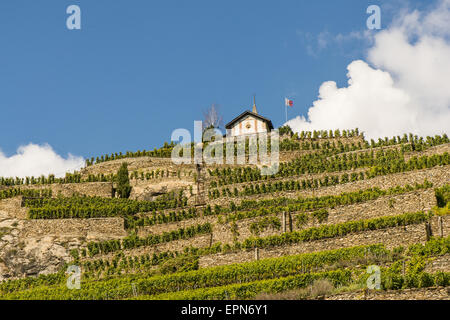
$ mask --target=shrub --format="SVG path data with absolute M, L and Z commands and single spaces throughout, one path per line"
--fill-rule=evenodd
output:
M 308 223 L 308 215 L 305 213 L 301 213 L 296 216 L 296 224 L 297 228 L 301 228 L 306 224 Z
M 442 208 L 446 206 L 450 199 L 450 184 L 447 184 L 443 186 L 443 187 L 435 189 L 435 194 L 437 202 L 438 207 Z
M 184 256 L 179 256 L 168 260 L 161 264 L 160 269 L 161 274 L 167 274 L 171 273 L 189 271 L 194 270 L 198 270 L 199 266 L 199 260 L 197 256 L 189 255 L 182 255 Z
M 117 192 L 120 198 L 128 198 L 131 192 L 131 188 L 129 178 L 129 174 L 126 162 L 123 162 L 117 173 Z
M 327 279 L 318 279 L 320 280 L 315 280 L 311 288 L 311 296 L 314 297 L 323 296 L 332 292 L 334 288 L 333 284 Z

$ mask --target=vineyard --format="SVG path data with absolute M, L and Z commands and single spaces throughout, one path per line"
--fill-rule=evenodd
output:
M 275 175 L 262 175 L 260 167 L 253 165 L 206 165 L 199 169 L 193 164 L 175 165 L 169 160 L 176 144 L 167 142 L 159 149 L 122 152 L 90 157 L 82 170 L 58 178 L 53 175 L 37 177 L 0 177 L 0 299 L 114 300 L 119 299 L 147 300 L 266 299 L 282 299 L 287 295 L 300 299 L 331 299 L 345 293 L 366 296 L 371 267 L 379 267 L 381 279 L 379 292 L 403 293 L 410 289 L 426 292 L 435 288 L 450 290 L 450 144 L 448 136 L 420 137 L 410 134 L 367 141 L 359 130 L 326 130 L 294 133 L 289 127 L 280 127 L 280 168 Z M 76 266 L 80 272 L 80 289 L 72 289 L 67 286 L 69 266 Z M 245 151 L 248 157 L 251 140 L 246 140 Z M 448 299 L 449 295 L 436 298 Z

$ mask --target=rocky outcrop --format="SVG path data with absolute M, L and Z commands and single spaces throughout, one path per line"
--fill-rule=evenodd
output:
M 13 278 L 43 274 L 53 273 L 59 270 L 64 263 L 70 260 L 68 248 L 68 243 L 61 242 L 55 237 L 44 237 L 40 239 L 22 239 L 20 236 L 21 230 L 24 226 L 24 220 L 9 219 L 3 219 L 0 223 L 0 230 L 4 230 L 0 234 L 0 281 Z M 73 248 L 78 243 L 72 243 Z
M 76 219 L 46 220 L 28 220 L 10 216 L 11 212 L 0 210 L 0 281 L 13 278 L 17 278 L 57 272 L 67 262 L 71 261 L 70 250 L 77 248 L 89 241 L 106 240 L 125 237 L 123 218 Z
M 182 190 L 182 189 L 189 190 L 190 185 L 194 191 L 193 181 L 186 180 L 182 179 L 173 178 L 171 179 L 166 179 L 156 183 L 152 181 L 139 181 L 133 180 L 131 184 L 132 188 L 130 196 L 130 199 L 142 200 L 153 201 L 157 197 L 166 194 L 171 191 Z M 190 192 L 185 190 L 184 195 L 188 197 L 190 196 Z

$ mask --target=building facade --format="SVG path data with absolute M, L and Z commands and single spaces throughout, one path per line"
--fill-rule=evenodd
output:
M 227 131 L 226 135 L 229 137 L 239 136 L 244 135 L 248 135 L 265 132 L 270 132 L 273 128 L 272 121 L 262 116 L 257 113 L 256 105 L 254 103 L 252 111 L 246 111 L 241 114 L 225 125 Z

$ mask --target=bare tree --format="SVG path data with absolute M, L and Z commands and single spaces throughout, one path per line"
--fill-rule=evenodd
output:
M 214 103 L 204 112 L 204 128 L 209 128 L 211 127 L 218 128 L 223 125 L 223 119 L 221 115 L 219 113 L 219 105 L 218 105 Z

